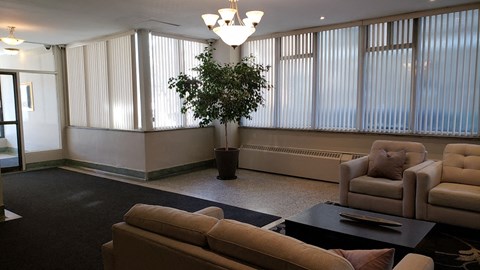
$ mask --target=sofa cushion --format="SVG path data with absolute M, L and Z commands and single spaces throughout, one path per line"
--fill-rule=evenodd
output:
M 184 242 L 199 246 L 207 246 L 206 234 L 217 222 L 219 219 L 201 214 L 191 213 L 177 209 L 154 205 L 136 204 L 125 214 L 124 219 L 126 223 L 143 229 L 152 232 L 162 235 Z
M 383 149 L 380 149 L 370 154 L 372 161 L 368 169 L 367 175 L 373 177 L 378 177 L 390 179 L 395 180 L 401 180 L 403 175 L 403 166 L 405 162 L 406 158 L 405 150 L 401 150 L 397 152 L 387 152 Z
M 444 148 L 443 159 L 443 164 L 442 181 L 463 184 L 480 186 L 480 145 L 466 144 L 449 144 Z
M 353 266 L 357 270 L 391 270 L 393 266 L 394 260 L 394 255 L 395 249 L 391 248 L 384 249 L 357 250 L 349 250 L 335 249 L 329 250 L 347 259 Z
M 208 243 L 212 251 L 240 260 L 264 269 L 286 270 L 323 269 L 354 269 L 350 263 L 345 259 L 324 249 L 306 244 L 300 241 L 278 233 L 233 220 L 224 219 L 218 222 L 207 235 Z
M 480 212 L 480 186 L 476 186 L 453 183 L 441 183 L 430 190 L 428 198 L 428 202 L 433 205 L 442 206 L 452 208 L 467 210 L 471 211 Z
M 403 181 L 391 181 L 390 179 L 380 178 L 375 178 L 367 176 L 361 176 L 351 180 L 349 190 L 350 192 L 371 195 L 377 197 L 381 197 L 394 199 L 401 200 L 403 197 Z
M 377 140 L 372 144 L 370 153 L 374 153 L 376 151 L 380 149 L 384 149 L 387 153 L 390 152 L 397 152 L 405 149 L 406 156 L 406 160 L 403 166 L 403 171 L 411 167 L 421 163 L 426 160 L 427 153 L 425 148 L 423 144 L 417 142 L 401 141 Z M 369 167 L 373 161 L 369 157 Z

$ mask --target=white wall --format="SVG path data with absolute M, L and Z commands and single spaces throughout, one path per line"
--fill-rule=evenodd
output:
M 424 144 L 428 152 L 428 158 L 440 160 L 442 156 L 445 145 L 451 143 L 465 143 L 480 144 L 480 139 L 444 138 L 413 136 L 402 136 L 386 135 L 364 134 L 341 133 L 306 131 L 300 131 L 273 129 L 265 129 L 239 128 L 240 144 L 266 145 L 277 146 L 312 149 L 346 152 L 363 153 L 368 154 L 372 144 L 375 140 L 417 141 Z
M 34 104 L 35 110 L 31 112 L 22 111 L 23 121 L 23 128 L 25 147 L 27 152 L 25 156 L 26 163 L 32 163 L 53 160 L 63 159 L 61 140 L 61 131 L 59 115 L 59 108 L 64 104 L 58 105 L 55 75 L 51 74 L 46 75 L 44 74 L 20 73 L 20 83 L 25 82 L 32 82 L 34 98 Z M 20 46 L 20 53 L 16 56 L 0 55 L 0 69 L 8 70 L 13 69 L 19 71 L 36 71 L 50 73 L 56 70 L 55 65 L 53 50 L 46 50 L 43 45 L 23 45 Z
M 14 56 L 8 55 L 4 55 L 0 54 L 0 68 L 5 69 L 28 70 L 56 71 L 55 70 L 54 60 L 52 50 L 46 50 L 43 45 L 35 45 L 35 48 L 21 48 L 19 54 Z
M 34 111 L 22 110 L 24 141 L 26 153 L 61 149 L 60 126 L 56 87 L 55 75 L 47 74 L 42 74 L 20 73 L 20 83 L 24 83 L 28 82 L 32 83 Z

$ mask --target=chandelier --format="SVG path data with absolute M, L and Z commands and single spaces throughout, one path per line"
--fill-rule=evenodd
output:
M 264 13 L 261 11 L 252 11 L 246 12 L 247 18 L 241 20 L 239 14 L 237 2 L 239 0 L 229 0 L 230 4 L 229 8 L 218 9 L 221 18 L 219 21 L 219 15 L 213 14 L 204 14 L 202 17 L 207 27 L 220 37 L 224 42 L 235 49 L 237 47 L 246 41 L 247 38 L 255 32 L 255 28 L 260 21 Z M 235 23 L 235 19 L 237 19 L 237 24 Z M 215 26 L 218 21 L 218 26 Z
M 9 31 L 9 35 L 8 37 L 4 37 L 0 38 L 0 40 L 9 45 L 14 46 L 18 45 L 24 42 L 24 40 L 15 38 L 14 33 L 15 27 L 13 26 L 8 26 Z

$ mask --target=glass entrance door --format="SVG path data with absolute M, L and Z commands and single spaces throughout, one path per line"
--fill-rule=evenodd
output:
M 1 172 L 13 171 L 22 169 L 22 156 L 20 134 L 18 100 L 18 89 L 17 73 L 0 72 L 0 162 Z

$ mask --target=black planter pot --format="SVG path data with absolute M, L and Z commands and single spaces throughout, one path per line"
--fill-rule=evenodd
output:
M 226 151 L 225 148 L 216 148 L 215 151 L 215 156 L 217 169 L 219 173 L 216 179 L 225 180 L 232 180 L 238 178 L 235 174 L 238 165 L 239 149 L 235 148 L 229 148 Z

